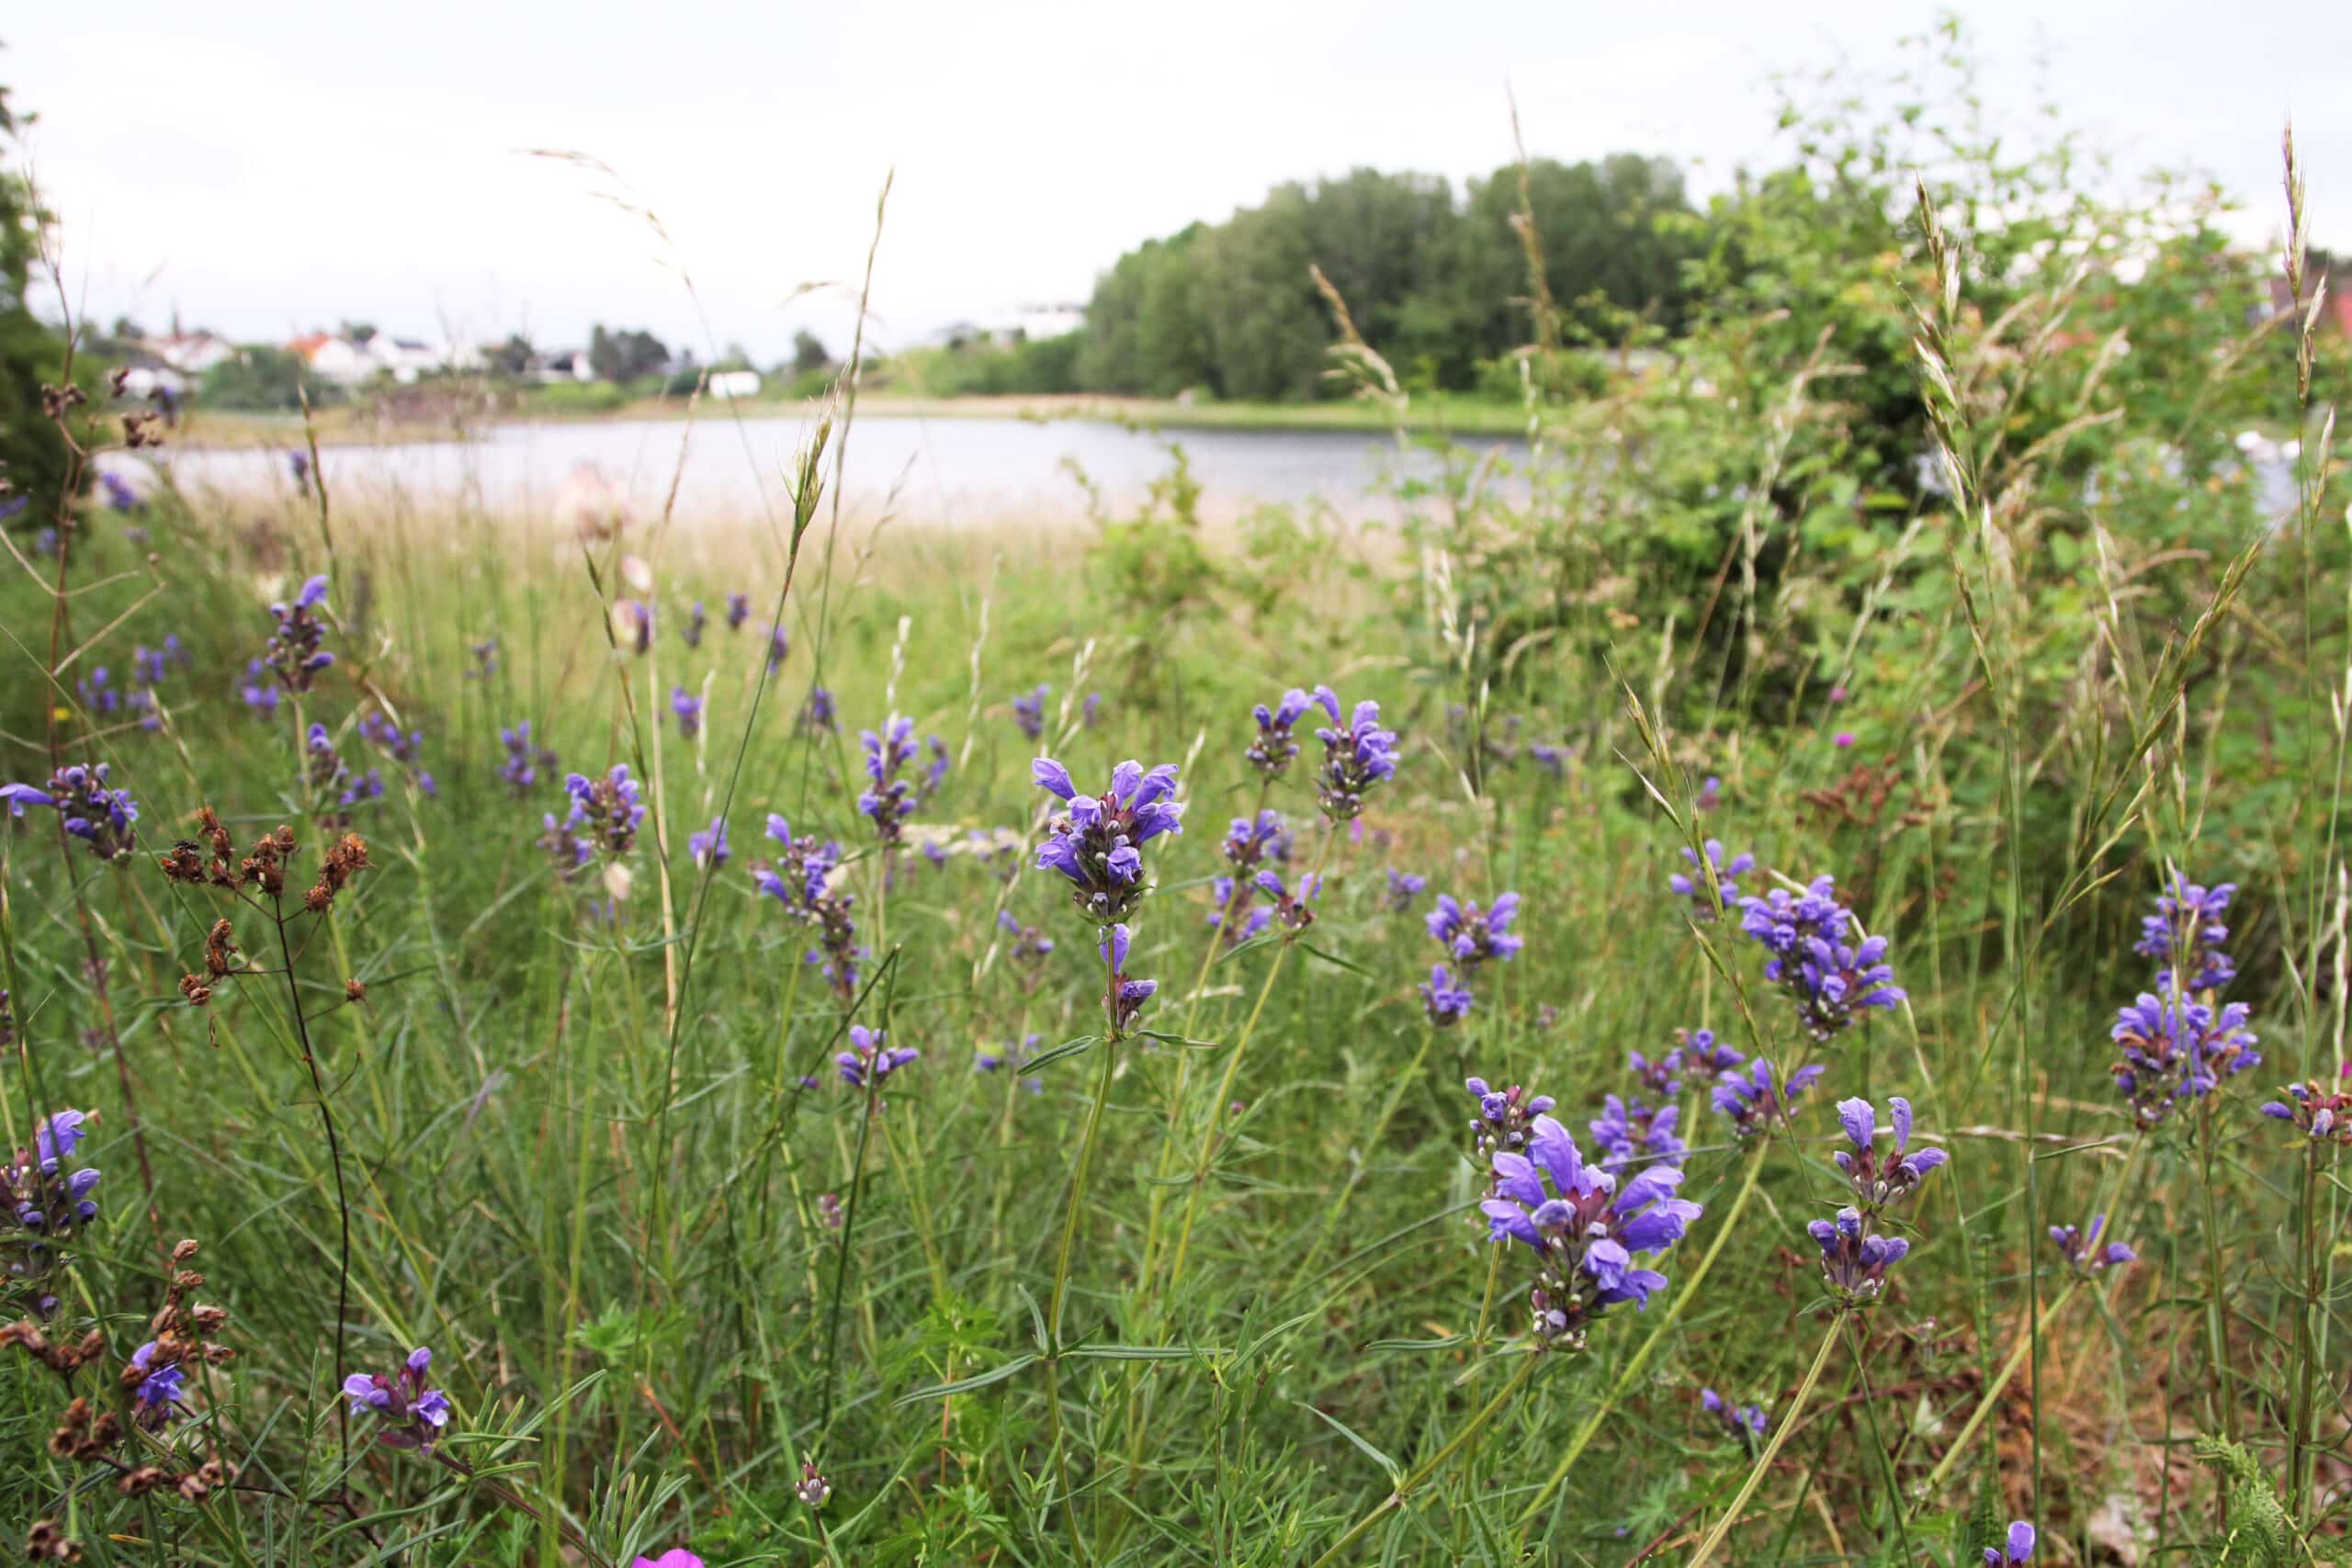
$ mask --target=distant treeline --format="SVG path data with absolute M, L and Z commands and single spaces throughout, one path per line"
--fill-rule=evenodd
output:
M 1457 390 L 1476 386 L 1484 369 L 1528 341 L 1529 254 L 1513 222 L 1522 205 L 1519 165 L 1509 165 L 1457 195 L 1444 178 L 1361 169 L 1340 179 L 1278 186 L 1264 202 L 1216 225 L 1201 223 L 1124 254 L 1099 281 L 1087 312 L 1087 341 L 1077 358 L 1083 389 L 1160 396 L 1196 387 L 1231 400 L 1302 400 L 1324 394 L 1334 323 L 1307 271 L 1319 265 L 1366 338 L 1404 375 Z M 1682 264 L 1701 242 L 1678 167 L 1664 159 L 1623 153 L 1594 163 L 1532 162 L 1524 172 L 1550 294 L 1566 307 L 1596 301 L 1676 326 L 1683 308 Z
M 1004 346 L 978 341 L 907 365 L 933 393 L 1091 391 L 1165 397 L 1193 389 L 1228 400 L 1303 401 L 1329 395 L 1333 315 L 1308 274 L 1319 265 L 1364 335 L 1406 378 L 1423 385 L 1517 395 L 1510 355 L 1529 341 L 1530 254 L 1514 221 L 1524 205 L 1532 210 L 1549 291 L 1569 321 L 1613 341 L 1630 314 L 1674 331 L 1685 314 L 1684 264 L 1704 248 L 1703 226 L 1686 197 L 1680 170 L 1668 159 L 1626 153 L 1574 164 L 1537 160 L 1508 165 L 1458 191 L 1443 177 L 1360 169 L 1337 179 L 1286 184 L 1220 223 L 1199 222 L 1125 254 L 1097 281 L 1082 333 L 1070 339 Z

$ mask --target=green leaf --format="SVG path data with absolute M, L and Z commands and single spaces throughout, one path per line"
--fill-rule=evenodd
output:
M 1051 1064 L 1081 1054 L 1097 1043 L 1097 1037 L 1090 1035 L 1077 1038 L 1046 1051 L 1020 1065 L 1023 1073 L 1034 1073 Z
M 1401 1476 L 1402 1471 L 1396 1461 L 1341 1422 L 1316 1406 L 1304 1401 L 1293 1401 L 1324 1422 L 1345 1438 L 1361 1451 L 1383 1468 L 1389 1477 L 1393 1485 Z
M 1330 964 L 1368 978 L 1376 980 L 1380 977 L 1367 968 L 1318 948 L 1310 943 L 1302 941 L 1297 944 L 1310 954 Z
M 1013 1378 L 1040 1359 L 1034 1353 L 1023 1353 L 989 1371 L 952 1382 L 915 1391 L 893 1401 L 892 1407 L 896 1408 L 930 1400 L 944 1398 L 987 1387 Z

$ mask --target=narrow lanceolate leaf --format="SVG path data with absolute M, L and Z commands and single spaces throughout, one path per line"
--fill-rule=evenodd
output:
M 1012 1379 L 1040 1359 L 1034 1353 L 1024 1353 L 986 1372 L 948 1383 L 915 1391 L 901 1396 L 893 1402 L 893 1408 L 930 1400 L 945 1398 L 984 1388 Z
M 1022 1064 L 1023 1073 L 1035 1073 L 1048 1066 L 1081 1054 L 1097 1043 L 1097 1037 L 1090 1035 L 1077 1038 L 1041 1053 Z
M 1315 957 L 1347 971 L 1374 979 L 1379 978 L 1373 971 L 1360 964 L 1317 947 L 1313 944 L 1301 941 L 1298 945 L 1305 951 Z
M 1394 1483 L 1403 1473 L 1401 1467 L 1391 1458 L 1340 1420 L 1316 1406 L 1303 1402 L 1294 1402 L 1337 1431 L 1361 1451 L 1381 1467 Z

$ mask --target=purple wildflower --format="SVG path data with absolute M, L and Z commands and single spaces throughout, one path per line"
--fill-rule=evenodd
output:
M 2010 1568 L 2029 1562 L 2033 1556 L 2037 1541 L 2037 1533 L 2033 1524 L 2018 1519 L 2010 1523 L 2003 1548 L 1987 1547 L 1984 1551 L 1984 1559 L 1988 1568 Z
M 807 1506 L 813 1509 L 820 1508 L 830 1498 L 832 1490 L 812 1460 L 804 1460 L 802 1477 L 794 1488 L 796 1497 Z
M 903 824 L 913 809 L 912 784 L 898 775 L 917 753 L 912 741 L 912 720 L 894 714 L 885 723 L 881 731 L 865 730 L 861 737 L 869 784 L 857 799 L 857 810 L 872 821 L 878 840 L 886 848 L 902 841 Z
M 1395 776 L 1397 738 L 1395 732 L 1381 728 L 1379 704 L 1369 700 L 1357 703 L 1344 730 L 1326 726 L 1316 732 L 1327 751 L 1317 783 L 1318 800 L 1326 816 L 1333 822 L 1355 819 L 1362 812 L 1365 797 L 1374 786 Z M 1313 699 L 1323 706 L 1336 727 L 1341 722 L 1341 704 L 1329 686 L 1317 686 Z
M 1069 805 L 1067 812 L 1053 818 L 1035 862 L 1038 868 L 1057 871 L 1072 884 L 1074 902 L 1099 924 L 1114 924 L 1131 913 L 1148 889 L 1143 879 L 1142 846 L 1157 836 L 1181 833 L 1183 807 L 1172 799 L 1178 773 L 1175 764 L 1162 764 L 1147 771 L 1136 761 L 1121 761 L 1114 771 L 1110 788 L 1099 797 L 1078 794 L 1067 768 L 1051 758 L 1038 758 L 1031 764 L 1034 782 Z
M 809 733 L 838 733 L 838 722 L 835 700 L 829 689 L 819 686 L 811 688 L 797 722 Z
M 326 626 L 318 614 L 327 596 L 330 580 L 322 574 L 309 578 L 292 604 L 276 603 L 269 607 L 277 625 L 262 657 L 286 690 L 302 694 L 310 691 L 317 673 L 334 664 L 334 656 L 322 649 Z
M 1262 934 L 1273 921 L 1273 909 L 1254 904 L 1255 881 L 1221 875 L 1211 881 L 1213 908 L 1205 919 L 1208 925 L 1221 930 L 1226 946 L 1238 946 Z
M 1719 840 L 1710 839 L 1704 841 L 1706 858 L 1703 866 L 1697 852 L 1685 845 L 1680 852 L 1697 876 L 1677 872 L 1668 876 L 1670 889 L 1691 905 L 1692 919 L 1702 923 L 1714 921 L 1739 903 L 1740 893 L 1736 878 L 1751 871 L 1756 863 L 1753 853 L 1743 852 L 1725 861 L 1724 846 Z
M 2174 989 L 2175 964 L 2186 958 L 2190 976 L 2181 988 L 2192 992 L 2209 991 L 2227 983 L 2236 975 L 2233 960 L 2222 947 L 2231 933 L 2222 920 L 2236 890 L 2236 884 L 2224 883 L 2207 888 L 2176 874 L 2171 891 L 2157 897 L 2156 912 L 2143 919 L 2143 934 L 2133 952 L 2163 962 L 2154 985 L 2159 993 Z
M 683 686 L 673 688 L 669 704 L 678 724 L 681 739 L 687 741 L 693 741 L 701 731 L 705 700 Z
M 139 808 L 126 791 L 107 787 L 107 764 L 72 765 L 54 772 L 45 790 L 19 784 L 0 786 L 0 798 L 12 817 L 21 817 L 28 806 L 49 806 L 60 813 L 66 833 L 85 840 L 97 858 L 108 862 L 129 855 L 134 850 Z
M 144 503 L 137 490 L 118 473 L 102 469 L 98 475 L 107 506 L 118 513 L 132 513 L 141 509 Z
M 1432 965 L 1429 980 L 1419 987 L 1430 1023 L 1439 1027 L 1447 1027 L 1458 1022 L 1470 1010 L 1474 1001 L 1473 994 L 1464 987 L 1457 985 L 1444 964 Z
M 755 863 L 752 874 L 763 892 L 777 899 L 791 917 L 817 928 L 819 946 L 807 953 L 806 962 L 822 964 L 824 976 L 842 1000 L 852 1000 L 856 994 L 857 964 L 868 953 L 855 942 L 856 926 L 851 913 L 854 900 L 849 893 L 831 888 L 831 874 L 840 863 L 840 846 L 829 841 L 820 844 L 813 836 L 794 837 L 785 818 L 772 813 L 767 819 L 766 835 L 784 848 L 784 859 L 775 869 Z
M 241 697 L 247 709 L 264 719 L 275 718 L 279 702 L 279 691 L 263 660 L 257 658 L 248 660 L 245 679 L 241 688 Z
M 616 643 L 640 656 L 650 652 L 655 627 L 655 613 L 651 605 L 640 600 L 626 599 L 614 602 L 610 615 L 611 626 Z
M 2245 1003 L 2233 1003 L 2218 1010 L 2203 1002 L 2178 1002 L 2143 992 L 2133 1005 L 2120 1009 L 2111 1036 L 2120 1048 L 2120 1058 L 2112 1070 L 2119 1089 L 2128 1100 L 2141 1127 L 2152 1126 L 2167 1118 L 2179 1104 L 2211 1093 L 2222 1080 L 2260 1064 L 2262 1057 L 2255 1048 L 2258 1038 L 2246 1026 L 2251 1013 Z
M 1854 928 L 1851 913 L 1836 898 L 1834 878 L 1823 874 L 1800 896 L 1775 887 L 1766 897 L 1741 897 L 1742 931 L 1773 954 L 1764 964 L 1765 977 L 1781 986 L 1797 1008 L 1801 1022 L 1816 1040 L 1826 1042 L 1850 1026 L 1860 1009 L 1892 1009 L 1905 999 L 1908 993 L 1894 984 L 1892 967 L 1884 960 L 1888 939 L 1871 936 L 1856 945 L 1847 940 Z
M 1620 1184 L 1608 1172 L 1583 1163 L 1571 1134 L 1550 1115 L 1536 1116 L 1524 1154 L 1499 1150 L 1491 1156 L 1496 1195 L 1480 1204 L 1489 1220 L 1491 1242 L 1519 1241 L 1533 1251 L 1537 1269 L 1530 1297 L 1538 1348 L 1581 1348 L 1592 1321 L 1611 1305 L 1629 1301 L 1638 1308 L 1668 1282 L 1660 1272 L 1634 1265 L 1634 1256 L 1664 1253 L 1703 1212 L 1699 1204 L 1674 1196 L 1683 1173 L 1670 1165 L 1650 1165 Z
M 1604 1096 L 1603 1113 L 1588 1124 L 1603 1156 L 1602 1168 L 1617 1174 L 1652 1160 L 1679 1165 L 1687 1154 L 1687 1143 L 1675 1133 L 1680 1111 L 1670 1103 L 1654 1110 L 1637 1099 L 1629 1102 L 1613 1093 Z
M 130 1356 L 129 1365 L 142 1373 L 132 1393 L 141 1423 L 159 1425 L 167 1418 L 175 1403 L 184 1396 L 185 1371 L 176 1360 L 156 1361 L 161 1346 L 153 1339 L 140 1346 Z
M 1532 1095 L 1516 1084 L 1498 1091 L 1491 1089 L 1484 1078 L 1474 1077 L 1464 1079 L 1464 1088 L 1478 1102 L 1478 1112 L 1471 1122 L 1477 1157 L 1484 1162 L 1499 1150 L 1517 1151 L 1524 1146 L 1535 1118 L 1553 1110 L 1555 1102 L 1552 1096 Z
M 1316 700 L 1304 691 L 1295 688 L 1285 692 L 1274 708 L 1260 703 L 1253 711 L 1259 733 L 1245 753 L 1249 765 L 1269 779 L 1282 777 L 1301 749 L 1292 734 L 1293 728 Z M 1337 722 L 1336 699 L 1332 716 Z
M 1769 1418 L 1761 1407 L 1752 1404 L 1733 1408 L 1712 1388 L 1702 1388 L 1700 1405 L 1742 1440 L 1765 1435 L 1770 1426 Z
M 1321 891 L 1321 877 L 1311 872 L 1300 875 L 1295 896 L 1278 874 L 1270 869 L 1260 871 L 1252 880 L 1255 889 L 1275 899 L 1272 919 L 1287 931 L 1295 933 L 1313 923 L 1315 916 L 1308 903 Z
M 537 784 L 542 769 L 551 772 L 560 764 L 558 755 L 551 748 L 534 744 L 531 720 L 523 719 L 511 726 L 502 728 L 500 737 L 506 754 L 497 773 L 516 799 L 524 798 Z
M 2292 1122 L 2309 1138 L 2332 1141 L 2339 1145 L 2352 1144 L 2352 1094 L 2329 1090 L 2318 1080 L 2290 1084 L 2284 1090 L 2287 1100 L 2266 1102 L 2260 1109 L 2264 1115 Z
M 1515 891 L 1498 895 L 1484 911 L 1476 902 L 1459 903 L 1450 895 L 1441 894 L 1424 923 L 1430 936 L 1445 946 L 1465 976 L 1487 961 L 1508 961 L 1521 949 L 1524 941 L 1509 931 L 1521 902 Z
M 779 622 L 772 626 L 765 658 L 766 671 L 772 675 L 782 667 L 789 654 L 790 641 L 786 629 Z
M 911 1047 L 888 1047 L 885 1032 L 853 1024 L 848 1032 L 852 1049 L 838 1054 L 835 1058 L 842 1080 L 851 1088 L 863 1090 L 871 1083 L 877 1089 L 891 1074 L 920 1058 L 920 1051 Z
M 1034 743 L 1042 738 L 1045 727 L 1045 705 L 1051 686 L 1041 682 L 1029 694 L 1013 696 L 1012 703 L 1013 717 L 1023 737 Z
M 1893 1148 L 1883 1156 L 1873 1145 L 1877 1133 L 1875 1107 L 1857 1097 L 1838 1103 L 1840 1124 L 1855 1146 L 1853 1151 L 1839 1150 L 1833 1156 L 1862 1209 L 1871 1213 L 1903 1202 L 1915 1194 L 1928 1173 L 1948 1161 L 1950 1156 L 1941 1148 L 1925 1147 L 1915 1153 L 1907 1151 L 1913 1126 L 1912 1108 L 1906 1099 L 1895 1097 L 1889 1101 Z
M 707 829 L 690 834 L 688 843 L 690 857 L 696 866 L 707 870 L 723 867 L 730 858 L 727 825 L 723 818 L 713 817 Z
M 707 615 L 704 601 L 697 600 L 693 602 L 681 626 L 681 637 L 690 649 L 699 648 L 707 622 Z
M 1835 1292 L 1852 1300 L 1873 1300 L 1883 1289 L 1887 1269 L 1908 1253 L 1910 1243 L 1905 1239 L 1883 1235 L 1866 1228 L 1861 1213 L 1850 1206 L 1839 1209 L 1835 1220 L 1815 1220 L 1807 1227 L 1822 1252 L 1825 1282 Z
M 119 710 L 122 703 L 121 690 L 113 683 L 109 667 L 97 664 L 76 682 L 76 693 L 84 709 L 94 716 L 107 715 Z
M 373 1413 L 386 1423 L 378 1438 L 388 1447 L 430 1451 L 448 1419 L 451 1407 L 445 1393 L 426 1386 L 426 1375 L 432 1358 L 429 1349 L 420 1348 L 412 1352 L 396 1376 L 354 1373 L 342 1385 L 356 1416 Z
M 639 784 L 631 777 L 627 763 L 615 763 L 605 776 L 593 780 L 577 773 L 567 775 L 564 786 L 571 803 L 567 823 L 575 829 L 585 829 L 585 838 L 599 851 L 613 857 L 628 853 L 634 846 L 636 834 L 645 814 Z
M 1787 1113 L 1787 1109 L 1825 1070 L 1819 1063 L 1800 1068 L 1779 1089 L 1774 1087 L 1773 1069 L 1769 1062 L 1759 1057 L 1747 1064 L 1746 1074 L 1736 1069 L 1724 1071 L 1711 1099 L 1715 1109 L 1732 1120 L 1736 1135 L 1749 1136 L 1764 1132 Z
M 1119 922 L 1111 926 L 1107 941 L 1098 944 L 1098 953 L 1109 967 L 1109 979 L 1106 993 L 1106 1013 L 1113 1037 L 1123 1037 L 1132 1032 L 1140 1017 L 1142 1007 L 1158 990 L 1157 981 L 1129 978 L 1126 969 L 1132 936 L 1127 926 Z
M 1014 966 L 1017 980 L 1024 993 L 1033 994 L 1042 981 L 1044 964 L 1055 949 L 1055 942 L 1039 929 L 1026 926 L 1008 910 L 1001 910 L 997 919 L 1000 928 L 1013 934 L 1009 956 Z
M 1019 1043 L 1003 1047 L 1000 1052 L 978 1051 L 975 1056 L 975 1071 L 982 1073 L 993 1073 L 1002 1069 L 1017 1074 L 1035 1053 L 1042 1036 L 1031 1032 Z M 1021 1087 L 1032 1094 L 1042 1094 L 1043 1089 L 1042 1078 L 1033 1075 L 1021 1079 Z
M 1427 888 L 1427 878 L 1418 874 L 1398 872 L 1393 868 L 1386 868 L 1386 889 L 1383 902 L 1390 911 L 1397 913 L 1408 912 L 1414 901 Z
M 2111 1242 L 2101 1247 L 2098 1242 L 2106 1219 L 2105 1214 L 2095 1214 L 2086 1233 L 2072 1225 L 2052 1226 L 2048 1234 L 2071 1266 L 2083 1273 L 2093 1273 L 2135 1261 L 2138 1256 L 2132 1247 L 2120 1242 Z

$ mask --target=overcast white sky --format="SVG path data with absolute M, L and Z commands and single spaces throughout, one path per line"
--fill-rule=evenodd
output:
M 1865 77 L 1885 71 L 1898 39 L 1929 25 L 1939 7 L 1897 0 L 1398 5 L 1383 0 L 1192 0 L 1184 6 L 676 0 L 655 7 L 433 0 L 379 5 L 86 0 L 16 8 L 0 28 L 0 79 L 39 120 L 23 148 L 65 224 L 69 279 L 95 315 L 209 325 L 241 338 L 277 338 L 353 317 L 408 337 L 527 331 L 544 346 L 582 340 L 591 321 L 648 325 L 674 344 L 705 341 L 691 304 L 644 224 L 594 198 L 596 181 L 519 150 L 572 148 L 609 162 L 661 217 L 703 298 L 713 336 L 778 355 L 803 323 L 841 343 L 842 308 L 790 295 L 799 283 L 855 276 L 885 171 L 898 169 L 876 285 L 886 338 L 902 340 L 956 318 L 994 319 L 1022 302 L 1085 299 L 1095 273 L 1136 241 L 1255 201 L 1272 183 L 1363 164 L 1467 176 L 1510 156 L 1505 85 L 1516 89 L 1532 152 L 1574 160 L 1625 148 L 1676 155 L 1702 192 L 1773 153 L 1770 72 L 1845 61 Z M 2291 108 L 2310 174 L 2317 238 L 2352 235 L 2351 9 L 2292 0 L 2257 9 L 2164 0 L 1977 0 L 1960 6 L 1984 58 L 1987 96 L 2026 118 L 2039 84 L 2131 166 L 2197 164 L 2250 205 L 2237 227 L 2253 241 L 2277 231 L 2278 129 Z

